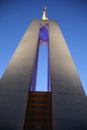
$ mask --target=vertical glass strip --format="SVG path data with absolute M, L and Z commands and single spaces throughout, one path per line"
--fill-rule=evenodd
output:
M 48 84 L 47 91 L 50 92 L 51 92 L 51 85 L 50 72 L 50 54 L 49 45 L 49 41 L 48 43 Z
M 37 72 L 38 60 L 39 47 L 39 43 L 38 42 L 36 55 L 34 66 L 34 68 L 32 74 L 32 79 L 31 84 L 30 91 L 35 91 L 36 87 L 36 82 Z

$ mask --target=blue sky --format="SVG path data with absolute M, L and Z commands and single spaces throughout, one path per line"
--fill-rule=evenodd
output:
M 62 31 L 67 44 L 72 56 L 78 72 L 84 88 L 87 94 L 87 57 L 86 59 L 87 53 L 87 1 L 85 0 L 0 0 L 0 77 L 5 70 L 17 46 L 21 39 L 27 28 L 30 24 L 33 19 L 41 19 L 42 15 L 42 11 L 44 6 L 46 5 L 47 7 L 47 17 L 50 19 L 58 20 L 57 21 Z
M 48 85 L 48 72 L 47 74 L 48 70 L 48 61 L 47 63 L 48 59 L 48 46 L 43 44 L 42 43 L 39 47 L 39 52 L 38 63 L 37 76 L 36 87 L 36 91 L 39 91 L 37 90 L 42 91 L 47 91 Z

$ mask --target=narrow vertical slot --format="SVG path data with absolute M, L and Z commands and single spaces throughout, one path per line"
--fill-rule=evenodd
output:
M 36 91 L 47 91 L 48 85 L 48 45 L 46 44 L 41 44 L 39 47 L 38 63 L 37 73 L 36 86 Z
M 38 43 L 36 57 L 35 62 L 34 69 L 32 77 L 32 81 L 30 91 L 38 91 L 47 92 L 51 92 L 50 81 L 50 65 L 49 61 L 50 63 L 49 58 L 49 37 L 48 32 L 49 34 L 48 29 L 48 24 L 44 25 L 41 25 L 40 30 Z

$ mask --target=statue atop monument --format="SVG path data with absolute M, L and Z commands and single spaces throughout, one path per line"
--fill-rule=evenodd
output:
M 46 18 L 46 13 L 47 7 L 44 7 L 43 11 L 42 20 L 48 20 L 47 16 Z

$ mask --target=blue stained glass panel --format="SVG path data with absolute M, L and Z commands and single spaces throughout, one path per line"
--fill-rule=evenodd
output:
M 39 39 L 45 42 L 48 42 L 48 30 L 44 25 L 42 28 L 41 26 Z

